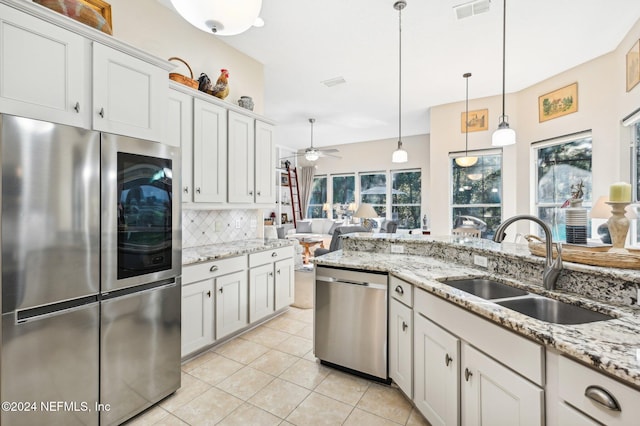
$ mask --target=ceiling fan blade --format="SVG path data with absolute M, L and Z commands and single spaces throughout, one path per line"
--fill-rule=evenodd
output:
M 328 153 L 339 152 L 339 150 L 334 148 L 332 149 L 323 149 L 321 148 L 317 150 L 321 152 Z
M 320 151 L 319 154 L 322 157 L 330 157 L 340 159 L 343 157 L 335 155 L 325 152 L 327 151 Z

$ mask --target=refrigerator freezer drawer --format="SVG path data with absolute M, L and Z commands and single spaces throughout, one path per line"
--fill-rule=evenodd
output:
M 2 411 L 1 424 L 6 425 L 98 425 L 98 415 L 95 409 L 98 398 L 98 380 L 99 306 L 97 302 L 82 307 L 34 318 L 27 322 L 17 324 L 14 312 L 2 315 L 2 364 L 1 368 L 2 384 L 2 401 L 21 403 L 27 402 L 36 404 L 34 411 Z
M 110 405 L 110 410 L 101 412 L 101 426 L 121 423 L 154 404 L 180 387 L 180 364 L 181 288 L 179 278 L 176 283 L 148 290 L 140 291 L 102 301 L 101 332 L 100 403 Z

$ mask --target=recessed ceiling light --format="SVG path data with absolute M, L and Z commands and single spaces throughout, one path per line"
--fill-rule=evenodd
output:
M 341 76 L 322 81 L 321 83 L 328 87 L 332 87 L 338 85 L 346 83 L 346 80 Z

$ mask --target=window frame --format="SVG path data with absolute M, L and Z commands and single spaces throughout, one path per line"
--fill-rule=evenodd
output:
M 323 210 L 324 204 L 328 202 L 328 189 L 329 177 L 326 173 L 322 175 L 314 175 L 313 179 L 311 195 L 309 199 L 309 203 L 307 207 L 306 218 L 328 218 L 328 212 Z M 315 188 L 315 183 L 317 179 L 324 179 L 324 192 L 326 195 L 326 199 L 320 204 L 313 204 L 311 203 L 313 196 L 313 188 Z M 312 209 L 318 207 L 320 208 L 320 216 L 318 217 L 311 215 Z
M 389 207 L 387 211 L 387 217 L 391 217 L 391 220 L 396 220 L 398 225 L 398 229 L 406 229 L 411 230 L 421 228 L 422 202 L 422 194 L 423 190 L 422 181 L 422 168 L 411 168 L 409 169 L 399 169 L 389 170 L 389 177 L 387 187 L 388 194 L 387 198 Z M 394 181 L 395 183 L 394 175 L 402 173 L 419 173 L 420 175 L 419 199 L 417 203 L 394 203 L 393 197 Z M 418 207 L 420 210 L 418 214 L 416 227 L 405 227 L 402 223 L 400 219 L 395 219 L 393 218 L 395 206 L 404 207 Z

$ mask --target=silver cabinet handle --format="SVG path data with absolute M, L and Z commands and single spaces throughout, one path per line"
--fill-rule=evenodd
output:
M 451 363 L 453 359 L 447 354 L 449 353 L 445 354 L 445 364 L 447 367 Z
M 104 118 L 104 108 L 101 108 L 98 114 L 99 114 L 101 118 Z
M 464 372 L 465 380 L 465 381 L 469 382 L 473 374 L 472 373 L 468 368 L 465 368 L 465 374 Z
M 80 111 L 80 106 L 79 102 L 76 102 L 76 103 L 73 108 L 78 114 Z
M 211 291 L 209 291 L 206 293 L 209 298 L 211 298 Z
M 200 187 L 197 187 L 196 189 L 196 193 L 199 194 L 201 193 Z
M 407 326 L 406 322 L 403 321 L 402 324 L 402 328 L 403 332 L 406 331 L 407 327 L 408 329 L 408 324 Z
M 217 265 L 213 265 L 212 267 L 211 265 L 210 272 L 216 272 L 219 268 L 219 266 Z
M 616 411 L 621 412 L 621 407 L 617 401 L 608 391 L 601 387 L 592 385 L 585 388 L 585 396 L 593 401 L 598 404 L 603 406 L 608 409 L 612 411 Z
M 277 252 L 274 252 L 270 255 L 273 257 L 277 257 L 278 256 Z
M 395 292 L 401 295 L 405 294 L 404 293 L 404 289 L 399 285 L 397 287 L 396 285 Z
M 189 188 L 190 187 L 186 186 L 183 188 L 183 192 L 186 194 L 190 193 L 189 192 Z

